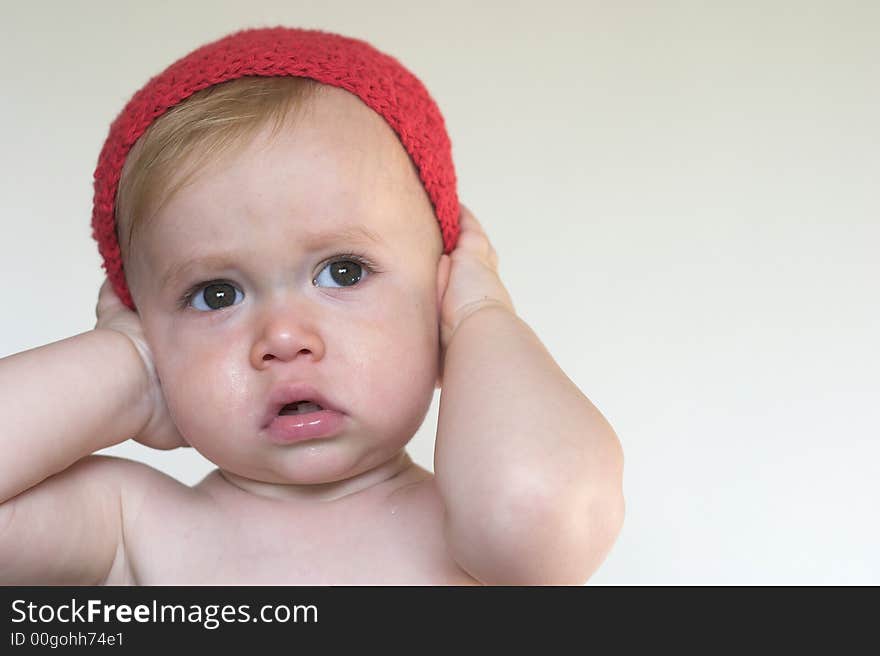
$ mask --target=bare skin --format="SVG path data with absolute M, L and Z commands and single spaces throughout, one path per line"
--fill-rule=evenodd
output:
M 1 584 L 430 584 L 435 585 L 583 583 L 607 556 L 623 520 L 622 455 L 616 435 L 598 411 L 563 373 L 529 327 L 517 315 L 497 272 L 497 255 L 476 220 L 462 205 L 460 244 L 445 256 L 431 205 L 404 150 L 385 121 L 345 91 L 330 88 L 315 111 L 272 143 L 259 138 L 233 160 L 218 162 L 164 205 L 134 240 L 125 273 L 139 312 L 124 308 L 106 281 L 100 292 L 95 330 L 0 360 L 0 580 Z M 266 429 L 273 391 L 288 383 L 308 383 L 336 405 L 343 422 L 333 435 L 279 444 Z M 94 453 L 130 438 L 157 449 L 195 448 L 218 468 L 191 488 L 144 464 Z M 433 474 L 413 464 L 404 449 L 424 419 L 436 387 L 442 387 Z M 360 251 L 376 266 L 345 289 L 331 280 L 328 264 Z M 207 287 L 222 280 L 228 306 L 206 307 Z M 368 229 L 379 241 L 352 241 L 350 227 Z
M 217 469 L 192 488 L 144 467 L 130 508 L 126 507 L 125 535 L 128 548 L 121 550 L 106 580 L 106 585 L 325 585 L 348 584 L 479 585 L 449 555 L 442 529 L 444 507 L 430 473 L 414 464 L 402 453 L 361 491 L 332 501 L 292 501 L 256 496 L 230 483 Z
M 431 207 L 401 146 L 385 123 L 348 93 L 326 88 L 317 113 L 301 117 L 299 127 L 263 150 L 267 143 L 259 140 L 241 156 L 208 172 L 164 207 L 140 238 L 128 268 L 150 359 L 162 374 L 164 395 L 177 421 L 167 424 L 166 438 L 177 429 L 181 441 L 200 450 L 221 466 L 192 489 L 146 469 L 136 494 L 126 491 L 124 507 L 126 549 L 120 551 L 107 583 L 375 583 L 475 584 L 450 557 L 442 534 L 444 507 L 431 473 L 413 464 L 403 448 L 420 420 L 439 373 L 439 311 L 445 277 L 438 231 Z M 359 282 L 361 291 L 308 288 L 318 300 L 309 312 L 300 291 L 287 289 L 293 273 L 280 283 L 285 263 L 296 262 L 303 229 L 327 229 L 343 218 L 359 218 L 373 233 L 403 245 L 392 252 L 368 252 L 383 270 Z M 347 432 L 338 437 L 282 446 L 262 442 L 243 450 L 255 426 L 238 420 L 263 402 L 271 383 L 290 379 L 314 381 L 348 413 Z M 261 319 L 251 320 L 244 305 L 227 308 L 225 318 L 171 308 L 155 274 L 185 260 L 202 246 L 230 246 L 227 240 L 205 239 L 210 234 L 234 235 L 238 257 L 235 270 L 199 272 L 197 280 L 225 276 L 244 287 L 248 300 L 266 307 Z M 199 213 L 203 207 L 230 208 L 243 198 L 267 199 L 203 221 Z M 190 411 L 201 404 L 235 408 L 213 423 Z M 332 385 L 358 377 L 391 381 L 385 393 L 376 385 Z M 226 372 L 213 387 L 202 382 L 206 372 Z M 340 194 L 338 186 L 354 185 L 357 194 Z M 247 233 L 236 233 L 248 213 Z M 333 328 L 342 323 L 349 327 L 343 336 Z M 236 384 L 257 392 L 240 395 Z M 283 184 L 290 185 L 291 193 L 276 193 Z M 180 358 L 184 349 L 197 357 Z M 314 180 L 328 180 L 326 190 Z M 306 179 L 301 187 L 288 182 Z

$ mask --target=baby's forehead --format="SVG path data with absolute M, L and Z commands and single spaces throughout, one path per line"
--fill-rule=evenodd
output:
M 149 223 L 158 229 L 154 246 L 206 238 L 202 227 L 216 225 L 221 236 L 230 232 L 223 229 L 224 215 L 233 214 L 241 221 L 279 225 L 278 218 L 283 217 L 286 236 L 313 240 L 326 239 L 333 234 L 366 244 L 392 240 L 430 239 L 442 244 L 433 208 L 414 165 L 393 129 L 358 97 L 339 88 L 322 85 L 317 93 L 279 125 L 266 124 L 226 157 L 209 159 L 183 187 L 170 196 Z M 187 217 L 200 217 L 198 221 L 187 221 Z
M 308 180 L 308 185 L 338 196 L 351 195 L 356 202 L 363 197 L 384 195 L 392 198 L 404 195 L 412 195 L 428 198 L 417 169 L 396 133 L 386 121 L 354 94 L 332 86 L 320 85 L 318 90 L 278 125 L 267 123 L 231 152 L 231 157 L 242 156 L 242 168 L 258 169 L 261 176 L 271 176 L 275 172 L 289 172 L 295 179 L 277 179 L 278 184 L 295 184 L 300 180 Z M 205 167 L 204 174 L 228 164 L 228 159 L 221 158 Z M 301 166 L 287 167 L 295 159 Z
M 285 123 L 285 129 L 293 131 L 305 124 L 314 127 L 325 128 L 330 134 L 334 134 L 343 142 L 376 154 L 394 157 L 399 160 L 409 160 L 409 156 L 394 129 L 386 122 L 384 118 L 371 108 L 359 97 L 342 89 L 327 85 L 319 85 L 314 95 L 305 103 L 292 121 Z

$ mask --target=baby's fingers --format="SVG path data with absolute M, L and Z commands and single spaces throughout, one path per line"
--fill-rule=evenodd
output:
M 116 294 L 109 279 L 105 277 L 104 282 L 100 288 L 99 295 L 95 310 L 96 318 L 98 318 L 112 310 L 122 305 L 121 301 Z
M 118 330 L 135 338 L 139 338 L 142 334 L 139 316 L 122 303 L 112 286 L 111 281 L 105 279 L 100 289 L 98 299 L 95 310 L 96 318 L 95 328 L 106 328 Z
M 460 213 L 459 222 L 461 231 L 458 243 L 456 248 L 476 254 L 483 260 L 487 262 L 496 270 L 498 265 L 498 256 L 485 231 L 475 216 L 464 204 L 460 203 Z

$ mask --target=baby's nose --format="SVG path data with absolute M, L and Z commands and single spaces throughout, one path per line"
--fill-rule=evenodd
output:
M 281 316 L 266 322 L 262 331 L 253 345 L 251 357 L 252 363 L 255 368 L 264 368 L 272 360 L 289 361 L 299 357 L 311 356 L 312 360 L 320 360 L 324 355 L 324 345 L 316 329 L 304 322 Z

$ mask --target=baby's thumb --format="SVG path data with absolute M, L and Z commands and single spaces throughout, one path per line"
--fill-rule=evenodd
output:
M 114 310 L 124 306 L 115 292 L 109 279 L 105 278 L 104 282 L 99 290 L 99 294 L 95 309 L 96 320 Z

